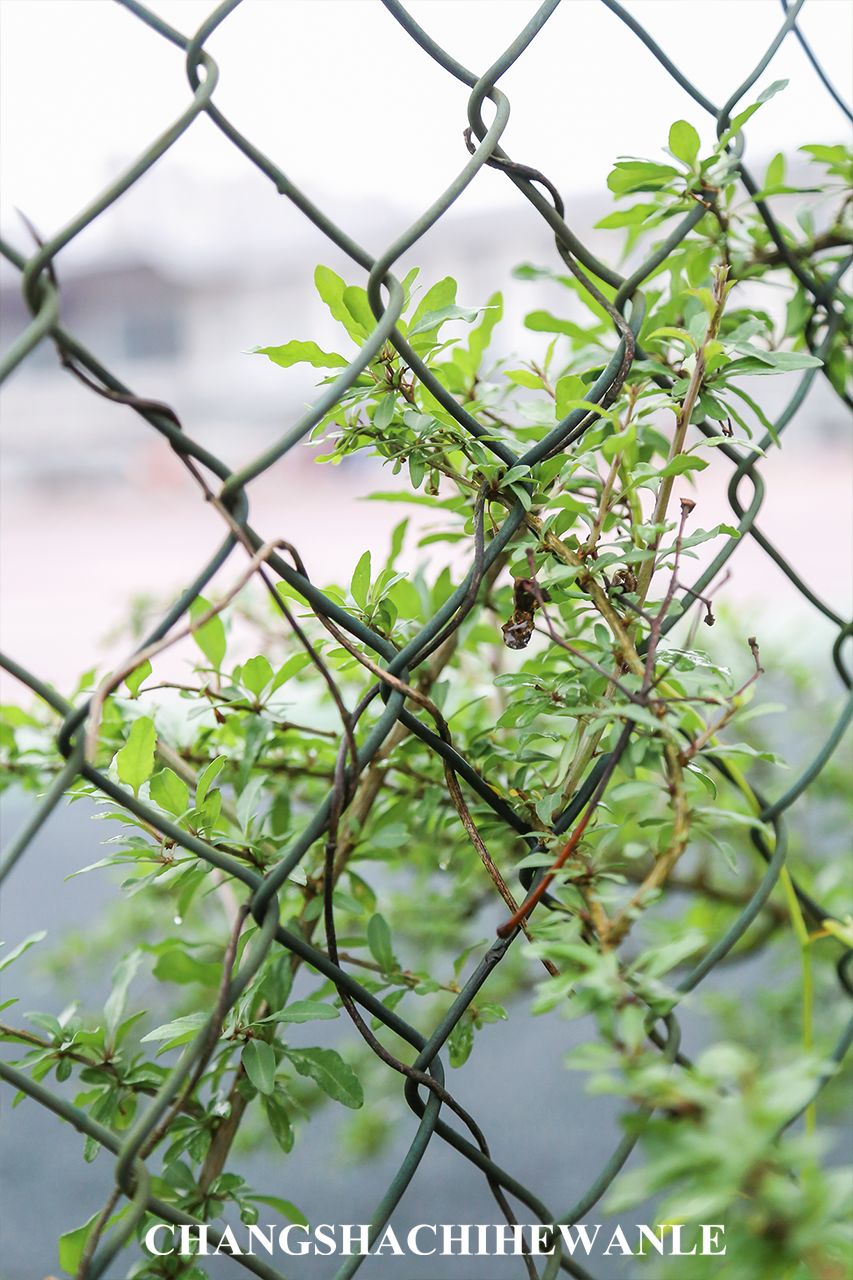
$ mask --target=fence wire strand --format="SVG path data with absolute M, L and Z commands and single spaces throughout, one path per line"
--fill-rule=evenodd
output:
M 378 680 L 352 712 L 341 704 L 342 739 L 334 785 L 305 828 L 264 876 L 120 787 L 96 765 L 87 739 L 97 735 L 97 717 L 105 692 L 75 706 L 9 656 L 1 664 L 60 717 L 57 745 L 65 763 L 31 817 L 10 843 L 0 865 L 0 882 L 13 870 L 68 789 L 79 777 L 247 893 L 242 914 L 258 924 L 250 949 L 232 973 L 225 962 L 217 1007 L 128 1131 L 116 1134 L 11 1064 L 0 1063 L 0 1077 L 115 1155 L 116 1199 L 125 1198 L 130 1210 L 83 1261 L 81 1280 L 103 1276 L 148 1212 L 167 1224 L 202 1225 L 152 1193 L 146 1161 L 189 1082 L 200 1078 L 222 1020 L 274 946 L 330 979 L 364 1030 L 364 1014 L 399 1036 L 417 1054 L 411 1066 L 398 1062 L 368 1033 L 387 1065 L 405 1076 L 404 1095 L 416 1122 L 410 1148 L 372 1215 L 371 1243 L 388 1222 L 435 1136 L 484 1173 L 508 1221 L 514 1221 L 509 1196 L 545 1225 L 573 1224 L 598 1203 L 629 1156 L 639 1132 L 635 1125 L 575 1204 L 556 1212 L 496 1162 L 477 1124 L 447 1091 L 441 1053 L 451 1033 L 521 931 L 494 940 L 437 1026 L 426 1034 L 392 1011 L 348 972 L 330 939 L 329 955 L 280 923 L 278 894 L 311 847 L 325 837 L 333 856 L 335 831 L 358 780 L 400 725 L 438 753 L 464 808 L 459 782 L 471 788 L 512 831 L 527 834 L 530 824 L 494 791 L 453 744 L 438 719 L 432 729 L 414 715 L 418 700 L 412 673 L 452 637 L 477 603 L 479 587 L 525 519 L 517 502 L 492 537 L 483 535 L 482 503 L 472 565 L 441 608 L 401 650 L 315 586 L 290 544 L 267 541 L 250 523 L 250 484 L 308 436 L 388 341 L 455 422 L 507 465 L 531 465 L 571 446 L 594 420 L 589 409 L 575 409 L 521 456 L 465 408 L 397 331 L 404 291 L 392 268 L 444 215 L 487 165 L 502 173 L 553 232 L 557 255 L 584 289 L 605 308 L 618 341 L 614 353 L 587 393 L 587 400 L 604 408 L 615 399 L 638 355 L 637 338 L 645 307 L 641 286 L 707 212 L 700 203 L 627 278 L 592 254 L 567 224 L 561 195 L 541 171 L 511 158 L 501 146 L 510 104 L 498 81 L 542 33 L 560 0 L 546 0 L 492 66 L 480 75 L 466 68 L 424 30 L 397 0 L 382 0 L 390 20 L 447 74 L 470 89 L 465 137 L 469 152 L 453 180 L 410 227 L 375 257 L 348 235 L 222 113 L 214 98 L 221 72 L 204 46 L 242 1 L 225 0 L 187 37 L 137 0 L 116 0 L 133 16 L 184 54 L 190 98 L 185 109 L 127 170 L 28 258 L 3 240 L 0 252 L 19 272 L 31 320 L 0 361 L 2 382 L 44 341 L 53 341 L 63 366 L 96 393 L 130 409 L 164 439 L 225 523 L 224 540 L 122 669 L 131 670 L 189 620 L 189 607 L 223 566 L 232 565 L 241 582 L 259 572 L 277 600 L 270 574 L 298 590 L 320 622 L 374 655 L 366 664 Z M 375 325 L 356 355 L 281 439 L 236 471 L 191 436 L 168 405 L 137 395 L 61 324 L 61 293 L 53 266 L 58 254 L 135 185 L 202 116 L 364 273 Z M 725 443 L 719 450 L 734 467 L 727 496 L 739 527 L 684 596 L 685 605 L 706 589 L 748 534 L 786 575 L 793 588 L 836 629 L 831 656 L 847 694 L 833 729 L 801 775 L 775 800 L 758 797 L 761 818 L 774 832 L 772 841 L 755 829 L 750 837 L 766 866 L 762 878 L 735 921 L 679 983 L 680 996 L 692 991 L 748 931 L 780 879 L 787 848 L 783 815 L 813 782 L 835 751 L 853 714 L 850 675 L 842 653 L 852 627 L 814 591 L 756 524 L 765 494 L 758 454 Z M 796 24 L 805 0 L 780 0 L 784 13 L 776 35 L 751 72 L 720 108 L 688 79 L 619 0 L 600 0 L 686 93 L 715 120 L 718 138 L 729 128 L 733 111 L 792 32 L 830 96 L 850 115 Z M 741 141 L 736 144 L 737 171 L 784 263 L 812 300 L 813 329 L 826 327 L 816 353 L 825 352 L 842 320 L 837 304 L 839 282 L 849 258 L 830 276 L 814 273 L 788 242 L 743 160 Z M 607 755 L 595 760 L 552 829 L 568 831 L 607 775 Z M 789 427 L 823 369 L 809 368 L 760 449 L 766 448 Z M 675 1012 L 651 1036 L 669 1062 L 683 1061 Z M 552 1280 L 560 1268 L 577 1278 L 589 1275 L 554 1239 L 556 1250 L 543 1267 L 542 1280 Z M 264 1280 L 283 1280 L 279 1272 L 256 1257 L 243 1254 L 233 1261 Z M 360 718 L 376 695 L 384 699 L 381 714 L 360 742 L 355 737 Z M 804 912 L 819 925 L 831 914 L 795 885 Z M 833 1053 L 820 1087 L 853 1039 L 852 1021 Z M 838 969 L 841 988 L 852 994 L 847 950 Z M 336 1280 L 353 1275 L 363 1259 L 353 1255 L 336 1272 Z M 606 301 L 591 276 L 616 289 L 615 302 Z M 521 882 L 530 891 L 542 876 L 528 872 Z M 726 760 L 714 758 L 716 769 L 731 778 Z M 745 506 L 740 491 L 748 480 L 753 493 Z M 699 422 L 699 430 L 716 437 L 714 424 Z M 448 1110 L 467 1131 L 444 1118 Z

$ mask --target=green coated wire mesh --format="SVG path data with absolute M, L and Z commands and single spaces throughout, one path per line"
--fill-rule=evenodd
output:
M 404 1068 L 405 1098 L 417 1122 L 410 1150 L 377 1206 L 372 1225 L 374 1236 L 386 1225 L 431 1141 L 441 1139 L 482 1172 L 499 1198 L 513 1196 L 544 1224 L 573 1223 L 598 1202 L 629 1156 L 635 1138 L 625 1138 L 577 1204 L 556 1213 L 493 1161 L 475 1123 L 445 1089 L 441 1052 L 452 1030 L 515 940 L 518 929 L 493 942 L 438 1027 L 427 1032 L 408 1024 L 359 983 L 339 960 L 311 945 L 280 922 L 277 894 L 309 849 L 335 825 L 357 779 L 399 722 L 441 754 L 454 776 L 470 786 L 511 826 L 519 821 L 462 756 L 414 716 L 408 675 L 454 632 L 477 602 L 478 585 L 520 526 L 524 511 L 517 505 L 490 539 L 483 534 L 482 508 L 475 555 L 466 575 L 428 624 L 400 651 L 310 582 L 289 545 L 267 539 L 250 524 L 251 483 L 305 438 L 388 342 L 462 429 L 478 437 L 505 465 L 531 464 L 569 447 L 590 424 L 587 410 L 576 410 L 521 456 L 461 405 L 395 329 L 404 296 L 393 265 L 440 219 L 487 165 L 499 170 L 551 228 L 559 257 L 586 287 L 590 272 L 617 291 L 611 313 L 617 341 L 612 357 L 586 398 L 605 407 L 615 398 L 637 356 L 635 333 L 641 313 L 639 286 L 688 234 L 705 212 L 699 205 L 627 279 L 591 254 L 566 224 L 561 196 L 541 173 L 510 158 L 500 144 L 510 109 L 500 79 L 540 35 L 560 0 L 547 0 L 492 66 L 480 75 L 461 65 L 410 17 L 398 0 L 382 0 L 388 15 L 448 76 L 468 86 L 467 155 L 452 183 L 406 231 L 375 258 L 309 198 L 223 114 L 216 102 L 219 68 L 204 46 L 241 1 L 224 0 L 190 37 L 180 33 L 136 0 L 118 2 L 184 56 L 189 90 L 186 109 L 128 169 L 73 220 L 26 257 L 4 242 L 1 253 L 21 272 L 22 289 L 32 320 L 1 359 L 5 379 L 45 341 L 53 342 L 63 365 L 97 393 L 133 410 L 175 453 L 224 522 L 224 541 L 133 656 L 127 670 L 172 638 L 205 585 L 227 561 L 249 555 L 245 575 L 285 579 L 322 618 L 371 652 L 379 680 L 352 720 L 351 728 L 375 693 L 382 691 L 386 707 L 364 740 L 344 742 L 335 786 L 294 844 L 266 876 L 173 822 L 114 782 L 92 762 L 102 696 L 74 707 L 10 657 L 2 665 L 56 711 L 63 722 L 56 741 L 66 763 L 36 811 L 5 852 L 1 875 L 9 873 L 72 783 L 80 776 L 246 892 L 246 912 L 259 926 L 248 954 L 224 983 L 218 1008 L 127 1132 L 111 1132 L 43 1085 L 8 1064 L 0 1064 L 1 1077 L 114 1153 L 117 1191 L 132 1207 L 85 1264 L 85 1277 L 104 1275 L 148 1210 L 165 1222 L 193 1224 L 195 1220 L 154 1196 L 146 1158 L 163 1135 L 172 1102 L 207 1059 L 223 1012 L 232 1006 L 271 948 L 282 947 L 332 980 L 354 1017 L 375 1017 L 417 1051 L 413 1066 Z M 375 327 L 355 357 L 276 443 L 236 472 L 192 437 L 165 404 L 136 395 L 64 326 L 54 258 L 157 163 L 202 116 L 366 274 Z M 721 450 L 733 467 L 728 493 L 740 533 L 754 539 L 808 602 L 836 628 L 833 661 L 848 694 L 823 749 L 782 796 L 763 802 L 762 819 L 776 831 L 772 844 L 756 832 L 752 838 L 767 865 L 760 883 L 732 927 L 679 984 L 682 995 L 693 989 L 734 946 L 755 919 L 778 881 L 786 853 L 783 814 L 810 785 L 837 747 L 853 712 L 842 651 L 851 626 L 815 594 L 756 524 L 764 494 L 759 455 L 727 444 Z M 787 5 L 776 37 L 754 70 L 722 106 L 712 103 L 687 79 L 618 0 L 600 0 L 638 39 L 638 54 L 674 80 L 715 122 L 719 137 L 729 127 L 736 107 L 791 32 L 815 60 L 796 24 L 803 0 Z M 843 322 L 837 304 L 840 277 L 849 259 L 830 277 L 816 272 L 792 250 L 738 152 L 740 181 L 762 215 L 778 253 L 799 282 L 829 334 Z M 607 772 L 605 756 L 595 762 L 556 824 L 558 833 L 570 828 Z M 780 434 L 793 421 L 818 371 L 809 369 L 775 426 Z M 731 537 L 691 589 L 700 594 L 735 552 L 740 540 Z M 678 1055 L 679 1027 L 673 1012 L 657 1037 L 663 1054 Z M 557 1248 L 544 1267 L 546 1280 L 562 1268 L 575 1276 L 587 1273 Z M 234 1261 L 257 1276 L 278 1277 L 280 1273 L 255 1256 Z M 805 912 L 820 922 L 827 913 L 800 890 Z M 847 951 L 838 971 L 841 988 L 851 994 Z M 853 1037 L 853 1023 L 833 1055 L 840 1061 Z M 351 1276 L 362 1259 L 344 1261 L 337 1276 Z M 468 1135 L 442 1117 L 449 1109 L 461 1119 Z

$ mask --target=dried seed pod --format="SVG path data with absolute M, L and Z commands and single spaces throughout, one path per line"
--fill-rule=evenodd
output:
M 526 647 L 532 636 L 534 629 L 534 614 L 540 603 L 550 599 L 548 592 L 539 586 L 534 578 L 516 578 L 514 582 L 514 591 L 513 595 L 514 611 L 510 619 L 503 625 L 502 630 L 505 645 L 512 649 L 520 649 Z

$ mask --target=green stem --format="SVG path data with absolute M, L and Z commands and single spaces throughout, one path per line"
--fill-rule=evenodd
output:
M 802 977 L 802 1042 L 804 1051 L 810 1054 L 814 1045 L 814 982 L 811 952 L 811 940 L 789 871 L 783 866 L 780 875 L 780 882 L 784 891 L 793 930 L 800 946 Z M 806 1131 L 810 1134 L 814 1133 L 816 1126 L 816 1104 L 811 1102 L 805 1112 L 805 1121 Z

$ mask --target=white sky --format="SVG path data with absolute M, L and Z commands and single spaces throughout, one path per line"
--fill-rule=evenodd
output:
M 337 213 L 356 195 L 419 210 L 434 197 L 464 162 L 465 91 L 417 48 L 377 0 L 245 0 L 208 43 L 222 70 L 216 103 L 303 188 Z M 2 207 L 8 221 L 11 206 L 21 207 L 47 233 L 69 218 L 181 111 L 189 99 L 182 54 L 112 0 L 0 0 L 2 27 Z M 665 143 L 669 122 L 684 115 L 709 139 L 712 123 L 669 78 L 627 29 L 595 0 L 566 0 L 502 83 L 513 106 L 504 146 L 515 159 L 544 169 L 565 194 L 599 190 L 617 153 L 652 154 Z M 779 0 L 625 0 L 631 11 L 711 98 L 721 102 L 759 58 L 783 20 Z M 794 37 L 789 37 L 747 102 L 769 81 L 790 76 L 792 83 L 750 122 L 748 155 L 763 161 L 778 149 L 844 137 L 845 121 L 810 69 Z M 533 0 L 411 0 L 411 13 L 462 62 L 479 71 L 487 67 L 536 9 Z M 846 0 L 806 0 L 800 24 L 841 92 L 850 86 L 853 6 Z M 188 178 L 245 178 L 247 163 L 203 117 L 161 163 Z M 212 0 L 154 0 L 155 11 L 188 34 L 211 9 Z M 484 173 L 464 198 L 467 209 L 513 198 L 505 178 Z

